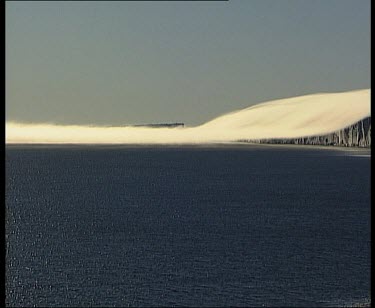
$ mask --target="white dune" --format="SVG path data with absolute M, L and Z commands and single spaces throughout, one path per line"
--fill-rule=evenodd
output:
M 370 89 L 338 93 L 324 93 L 277 100 L 263 103 L 244 109 L 220 116 L 202 125 L 194 127 L 159 128 L 137 127 L 113 127 L 45 124 L 29 124 L 13 122 L 6 122 L 6 143 L 51 143 L 90 144 L 180 144 L 228 142 L 243 139 L 293 138 L 322 135 L 336 131 L 349 126 L 371 115 L 370 100 Z

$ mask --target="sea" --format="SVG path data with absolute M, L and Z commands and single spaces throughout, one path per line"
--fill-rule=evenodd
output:
M 371 254 L 370 150 L 306 146 L 220 144 L 216 145 L 164 145 L 6 145 L 6 306 L 11 307 L 307 307 L 347 306 L 371 302 L 370 287 Z

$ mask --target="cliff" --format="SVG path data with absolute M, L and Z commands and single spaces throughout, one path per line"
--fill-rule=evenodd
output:
M 243 142 L 275 144 L 291 144 L 314 145 L 328 145 L 332 146 L 355 147 L 371 147 L 371 117 L 367 117 L 354 124 L 335 132 L 330 133 L 325 135 L 315 136 L 310 136 L 297 138 L 283 139 L 254 139 L 238 140 Z

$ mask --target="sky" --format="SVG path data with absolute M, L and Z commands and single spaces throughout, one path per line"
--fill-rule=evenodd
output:
M 37 123 L 115 125 L 182 122 L 191 126 L 201 124 L 224 113 L 244 108 L 266 101 L 314 93 L 347 91 L 370 88 L 370 0 L 231 0 L 229 1 L 176 1 L 52 2 L 6 2 L 6 120 L 27 123 Z

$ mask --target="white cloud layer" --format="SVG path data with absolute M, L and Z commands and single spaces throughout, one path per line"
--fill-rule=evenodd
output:
M 343 128 L 371 115 L 370 100 L 370 89 L 338 93 L 327 93 L 308 95 L 291 98 L 276 100 L 259 104 L 248 108 L 225 114 L 199 126 L 193 127 L 159 128 L 135 127 L 113 127 L 45 124 L 29 124 L 13 122 L 6 122 L 6 143 L 26 143 L 113 144 L 184 144 L 228 142 L 243 139 L 290 138 L 302 137 L 326 134 Z

